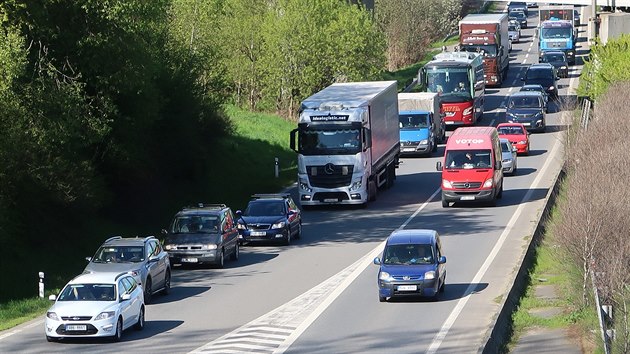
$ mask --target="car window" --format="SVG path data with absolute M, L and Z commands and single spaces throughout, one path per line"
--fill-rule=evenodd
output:
M 148 242 L 146 245 L 146 257 L 148 258 L 155 254 L 155 244 L 152 242 Z
M 250 202 L 248 206 L 245 211 L 244 215 L 249 216 L 264 216 L 283 215 L 285 214 L 284 207 L 284 202 L 281 200 L 273 200 L 271 201 L 260 201 Z
M 508 142 L 502 142 L 501 145 L 502 152 L 511 152 L 511 144 Z
M 510 99 L 509 106 L 511 108 L 539 108 L 540 106 L 540 100 L 536 97 L 513 97 Z
M 553 78 L 553 71 L 551 68 L 547 69 L 541 68 L 537 68 L 539 69 L 530 69 L 527 71 L 526 78 L 529 79 L 548 79 Z
M 114 293 L 112 284 L 71 284 L 66 286 L 59 295 L 58 301 L 112 301 L 111 299 Z
M 434 263 L 434 256 L 432 248 L 430 244 L 402 244 L 400 245 L 388 245 L 384 252 L 383 263 L 387 265 L 406 264 L 430 264 Z
M 231 210 L 228 210 L 226 213 L 226 230 L 228 230 L 234 227 L 233 218 L 233 216 Z
M 449 150 L 446 155 L 446 164 L 445 168 L 450 169 L 462 169 L 485 168 L 491 167 L 491 157 L 490 150 Z
M 118 280 L 117 285 L 118 298 L 120 299 L 125 292 L 126 290 L 125 286 L 123 282 L 123 278 L 122 278 Z
M 500 135 L 521 135 L 523 134 L 523 130 L 521 127 L 517 126 L 505 126 L 497 128 Z

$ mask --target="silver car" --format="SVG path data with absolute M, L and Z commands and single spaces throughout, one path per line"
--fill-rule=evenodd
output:
M 519 22 L 514 20 L 510 20 L 509 22 L 508 29 L 508 34 L 509 38 L 512 43 L 519 43 L 520 41 L 521 29 Z
M 516 174 L 517 168 L 517 148 L 511 144 L 509 140 L 501 137 L 500 142 L 502 153 L 502 161 L 503 171 L 505 174 L 512 175 Z
M 101 245 L 93 257 L 86 258 L 89 262 L 83 273 L 118 272 L 129 272 L 144 289 L 144 303 L 150 303 L 153 294 L 157 293 L 168 294 L 171 286 L 171 268 L 169 256 L 163 249 L 158 239 L 152 236 L 141 238 L 124 238 L 117 236 L 108 239 Z

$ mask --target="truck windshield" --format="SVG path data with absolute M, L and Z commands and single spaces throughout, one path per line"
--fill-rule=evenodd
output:
M 450 150 L 446 153 L 445 164 L 444 168 L 449 169 L 486 169 L 492 167 L 491 158 L 491 150 Z
M 551 38 L 571 38 L 572 34 L 572 29 L 570 28 L 542 28 L 541 33 L 541 37 L 546 39 Z
M 472 98 L 472 92 L 470 76 L 468 68 L 455 68 L 450 67 L 446 68 L 431 68 L 427 69 L 427 91 L 430 92 L 438 93 L 441 97 L 442 102 L 466 102 Z
M 342 129 L 327 129 L 308 128 L 299 130 L 299 152 L 305 155 L 312 155 L 329 154 L 334 155 L 351 154 L 355 154 L 361 151 L 361 145 L 360 130 L 352 128 Z
M 418 113 L 416 114 L 399 114 L 400 129 L 405 130 L 412 130 L 422 128 L 429 128 L 429 113 Z

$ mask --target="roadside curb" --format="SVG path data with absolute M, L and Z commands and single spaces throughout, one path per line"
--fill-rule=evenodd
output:
M 536 258 L 537 248 L 545 232 L 550 212 L 555 204 L 561 184 L 565 177 L 566 171 L 562 167 L 558 172 L 555 178 L 555 182 L 548 192 L 543 210 L 539 217 L 527 250 L 522 257 L 518 271 L 513 274 L 510 290 L 507 295 L 502 300 L 500 310 L 492 322 L 489 330 L 487 331 L 482 340 L 482 346 L 478 349 L 477 353 L 489 354 L 490 353 L 501 353 L 508 341 L 512 332 L 512 315 L 518 308 L 521 296 L 527 288 L 529 281 L 529 273 Z

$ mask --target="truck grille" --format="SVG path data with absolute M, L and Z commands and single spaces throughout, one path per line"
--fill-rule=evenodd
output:
M 454 182 L 453 185 L 454 188 L 459 189 L 476 189 L 481 187 L 481 182 Z
M 307 166 L 307 172 L 311 186 L 321 188 L 333 188 L 349 186 L 352 177 L 353 169 L 353 165 L 338 165 L 328 164 L 323 166 Z
M 566 45 L 566 43 L 562 41 L 550 41 L 552 42 L 548 42 L 548 47 L 551 48 L 564 48 Z

